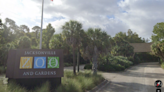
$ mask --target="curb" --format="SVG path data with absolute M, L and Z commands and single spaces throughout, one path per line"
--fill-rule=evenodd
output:
M 89 91 L 85 91 L 88 92 L 94 92 L 100 88 L 104 86 L 102 85 L 104 85 L 109 82 L 109 81 L 105 79 L 104 81 L 99 84 L 91 90 Z

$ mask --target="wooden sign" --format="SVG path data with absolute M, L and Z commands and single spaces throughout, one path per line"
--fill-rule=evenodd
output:
M 6 77 L 11 78 L 50 78 L 63 77 L 64 70 L 63 57 L 63 50 L 46 50 L 34 49 L 36 50 L 29 49 L 25 49 L 23 50 L 10 50 L 8 55 L 7 66 Z

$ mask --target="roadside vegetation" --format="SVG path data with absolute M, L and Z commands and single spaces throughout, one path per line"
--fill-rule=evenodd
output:
M 6 72 L 6 68 L 5 68 L 2 66 L 0 66 L 0 74 L 5 74 Z
M 135 53 L 135 56 L 133 52 L 134 48 L 128 44 L 131 43 L 147 43 L 149 39 L 142 38 L 138 36 L 138 34 L 130 29 L 126 32 L 121 32 L 117 33 L 114 37 L 112 37 L 104 31 L 103 31 L 99 28 L 88 28 L 88 30 L 84 30 L 81 23 L 77 21 L 71 20 L 62 25 L 62 32 L 58 34 L 55 34 L 56 31 L 51 24 L 48 24 L 44 30 L 43 28 L 42 49 L 63 49 L 64 51 L 64 66 L 72 66 L 73 64 L 73 71 L 76 76 L 76 70 L 75 66 L 77 65 L 84 64 L 92 64 L 93 68 L 93 74 L 97 75 L 97 71 L 98 67 L 102 66 L 102 63 L 107 61 L 111 62 L 109 64 L 112 62 L 116 62 L 118 60 L 113 60 L 112 58 L 116 58 L 120 56 L 127 58 L 126 61 L 130 62 L 131 61 L 133 65 L 146 61 L 151 61 L 147 58 L 151 58 L 151 60 L 153 60 L 157 59 L 152 54 L 148 53 Z M 8 51 L 12 49 L 37 49 L 39 48 L 40 28 L 39 26 L 34 26 L 31 31 L 28 26 L 24 25 L 22 25 L 18 26 L 14 20 L 7 18 L 6 18 L 4 22 L 2 21 L 1 20 L 1 24 L 3 24 L 3 29 L 0 30 L 0 66 L 4 66 L 1 68 L 5 68 L 7 59 Z M 119 66 L 127 68 L 126 67 L 121 65 L 122 66 L 120 66 L 119 63 L 115 65 L 108 65 L 113 67 L 114 68 Z M 1 69 L 1 71 L 5 70 L 6 69 Z M 106 57 L 103 60 L 102 57 Z M 100 66 L 96 65 L 100 63 Z M 79 73 L 79 67 L 77 70 L 78 70 Z
M 57 88 L 57 92 L 84 92 L 85 90 L 89 90 L 95 86 L 103 80 L 102 76 L 100 76 L 96 70 L 109 72 L 122 71 L 129 67 L 143 62 L 156 61 L 160 58 L 157 57 L 160 57 L 162 66 L 163 68 L 164 64 L 163 65 L 164 56 L 160 53 L 164 53 L 164 48 L 162 39 L 164 34 L 163 29 L 159 29 L 155 26 L 153 31 L 155 35 L 152 36 L 152 41 L 155 42 L 152 46 L 152 53 L 146 52 L 148 53 L 134 53 L 134 48 L 128 43 L 148 43 L 150 40 L 143 38 L 139 37 L 138 34 L 130 29 L 126 32 L 121 32 L 117 33 L 113 38 L 105 31 L 104 31 L 99 28 L 89 28 L 86 30 L 84 30 L 82 25 L 79 21 L 71 20 L 62 25 L 62 32 L 58 34 L 55 33 L 56 31 L 52 24 L 48 24 L 44 30 L 43 28 L 42 41 L 42 49 L 63 49 L 64 57 L 64 66 L 73 66 L 73 72 L 69 72 L 67 71 L 62 79 L 62 85 Z M 6 18 L 4 22 L 0 21 L 3 25 L 3 29 L 0 29 L 0 75 L 6 72 L 7 57 L 9 50 L 14 49 L 39 49 L 40 27 L 38 26 L 34 26 L 31 31 L 28 26 L 24 25 L 18 26 L 14 20 Z M 8 84 L 8 88 L 5 90 L 9 90 L 12 92 L 28 92 L 23 88 L 14 84 Z M 91 69 L 92 72 L 86 73 L 79 72 L 79 68 L 77 68 L 77 73 L 75 66 L 79 66 L 81 64 L 86 64 L 84 68 L 87 69 Z M 45 83 L 41 89 L 36 89 L 35 92 L 42 92 L 41 90 L 42 88 L 44 92 L 48 92 L 49 89 L 47 89 L 49 84 Z M 0 91 L 6 88 L 1 86 Z M 157 25 L 164 25 L 164 23 L 158 23 Z M 12 88 L 16 88 L 13 91 Z
M 80 72 L 76 74 L 78 75 L 74 75 L 73 72 L 69 71 L 65 71 L 64 73 L 64 77 L 62 77 L 62 82 L 60 86 L 53 90 L 50 90 L 50 87 L 49 82 L 44 83 L 42 86 L 34 88 L 34 90 L 28 90 L 18 85 L 13 82 L 7 85 L 2 85 L 2 83 L 1 81 L 0 88 L 0 92 L 52 92 L 50 91 L 57 92 L 84 92 L 88 90 L 90 90 L 100 83 L 104 80 L 102 76 L 100 74 L 94 75 L 93 75 L 91 71 Z
M 152 38 L 153 44 L 151 46 L 152 53 L 156 56 L 160 58 L 158 60 L 161 65 L 162 68 L 164 68 L 164 39 L 163 41 L 164 35 L 164 31 L 163 26 L 164 28 L 164 22 L 160 22 L 162 23 L 157 23 L 154 27 L 153 31 L 154 35 L 153 33 Z

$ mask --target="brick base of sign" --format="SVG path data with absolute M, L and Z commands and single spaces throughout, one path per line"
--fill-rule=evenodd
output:
M 50 89 L 54 89 L 61 84 L 61 77 L 57 77 L 59 78 L 28 78 L 14 79 L 10 78 L 8 79 L 8 83 L 12 82 L 13 81 L 17 83 L 19 85 L 28 89 L 29 90 L 34 89 L 36 87 L 40 86 L 47 81 L 49 81 L 50 85 Z

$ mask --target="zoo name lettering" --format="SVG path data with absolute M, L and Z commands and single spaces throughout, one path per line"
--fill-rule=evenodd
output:
M 55 55 L 55 51 L 25 51 L 24 55 Z

